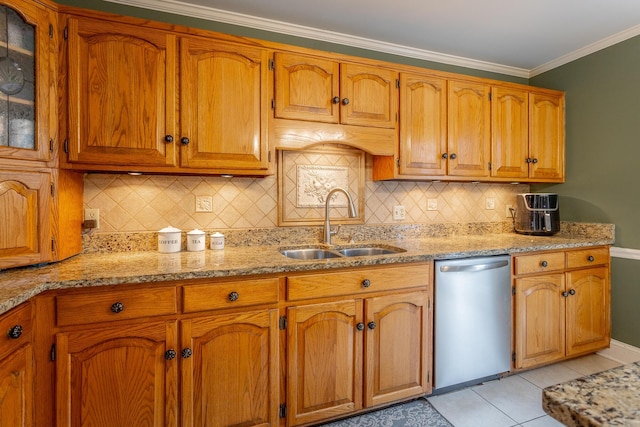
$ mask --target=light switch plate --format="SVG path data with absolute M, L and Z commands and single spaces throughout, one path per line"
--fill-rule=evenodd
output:
M 95 229 L 99 229 L 100 227 L 100 220 L 99 209 L 90 209 L 88 208 L 84 210 L 84 220 L 94 220 L 96 221 L 96 225 Z
M 406 217 L 406 211 L 404 206 L 402 205 L 395 205 L 393 209 L 393 219 L 396 220 L 404 220 Z

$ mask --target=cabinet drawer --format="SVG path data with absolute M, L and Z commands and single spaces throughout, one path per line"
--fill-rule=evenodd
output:
M 287 277 L 287 300 L 292 301 L 314 298 L 359 294 L 365 292 L 372 292 L 421 287 L 427 287 L 431 282 L 431 264 L 425 264 L 406 266 L 397 266 L 373 269 L 367 269 L 339 272 L 329 272 L 299 276 Z
M 32 327 L 31 316 L 31 307 L 30 303 L 26 303 L 13 309 L 0 317 L 0 357 L 13 351 L 24 343 L 30 342 Z
M 227 308 L 231 308 L 254 305 L 276 303 L 278 299 L 279 278 L 269 278 L 267 279 L 256 279 L 184 286 L 183 291 L 183 311 L 186 313 Z
M 120 320 L 162 315 L 175 314 L 177 310 L 176 287 L 164 287 L 162 288 L 144 289 L 117 290 L 98 292 L 85 292 L 78 294 L 71 294 L 61 295 L 56 298 L 57 310 L 57 324 L 60 326 Z
M 598 265 L 608 264 L 610 259 L 608 247 L 595 247 L 586 249 L 566 252 L 566 256 L 567 268 L 573 268 Z
M 565 268 L 565 252 L 553 252 L 551 253 L 546 253 L 518 256 L 514 257 L 515 271 L 515 275 L 545 272 L 557 270 L 561 270 Z

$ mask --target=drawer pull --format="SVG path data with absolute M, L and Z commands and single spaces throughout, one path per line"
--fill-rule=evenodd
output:
M 594 257 L 591 255 L 590 254 L 587 258 L 587 259 L 589 262 L 593 262 L 594 261 Z
M 375 329 L 377 326 L 377 325 L 374 321 L 370 321 L 372 322 L 369 322 L 367 326 L 371 330 Z
M 165 352 L 165 356 L 164 356 L 166 360 L 171 360 L 175 358 L 177 354 L 175 350 L 171 349 L 170 349 Z
M 15 325 L 7 332 L 7 336 L 11 339 L 18 339 L 22 334 L 23 330 L 21 325 Z
M 364 330 L 365 327 L 364 323 L 360 322 L 361 323 L 357 323 L 356 328 L 359 332 L 360 331 Z
M 229 301 L 237 301 L 239 298 L 239 294 L 237 292 L 233 291 L 234 292 L 229 293 L 228 297 Z
M 186 348 L 182 350 L 181 354 L 182 358 L 186 358 L 184 359 L 191 357 L 193 353 L 191 348 Z
M 369 279 L 364 279 L 362 282 L 362 287 L 366 288 L 370 287 L 371 283 Z
M 117 302 L 111 305 L 111 311 L 116 314 L 121 312 L 124 310 L 124 306 L 121 302 Z
M 548 262 L 545 260 L 543 260 L 540 265 L 544 268 L 546 268 L 548 266 Z

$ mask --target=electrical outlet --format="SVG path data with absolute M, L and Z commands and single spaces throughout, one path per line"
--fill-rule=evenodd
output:
M 396 220 L 403 220 L 406 218 L 406 214 L 405 207 L 402 205 L 395 205 L 393 209 L 393 219 Z
M 487 197 L 485 201 L 485 208 L 488 210 L 494 210 L 495 208 L 495 199 L 490 197 Z
M 213 212 L 213 197 L 211 196 L 196 196 L 195 201 L 195 212 Z
M 99 209 L 85 209 L 84 212 L 84 220 L 94 220 L 96 221 L 96 225 L 95 229 L 99 229 L 100 227 L 100 220 Z
M 435 211 L 438 210 L 437 201 L 437 199 L 427 199 L 427 210 L 431 211 Z
M 508 218 L 512 218 L 513 217 L 513 213 L 512 210 L 514 209 L 513 205 L 507 205 L 506 208 L 505 212 L 505 216 Z

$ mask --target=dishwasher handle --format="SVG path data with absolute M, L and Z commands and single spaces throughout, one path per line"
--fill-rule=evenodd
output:
M 444 265 L 440 266 L 440 272 L 444 273 L 449 272 L 476 272 L 488 270 L 505 267 L 509 264 L 508 260 L 503 260 L 487 263 L 478 264 L 458 265 Z

